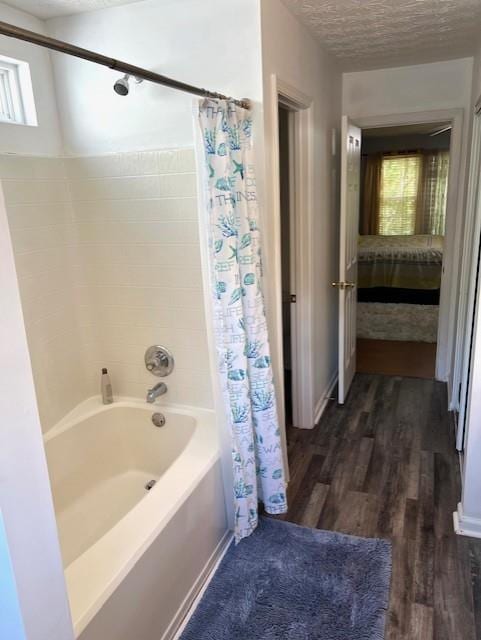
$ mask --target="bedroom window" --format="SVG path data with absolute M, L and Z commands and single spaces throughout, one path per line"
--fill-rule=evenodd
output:
M 384 156 L 382 160 L 379 199 L 378 232 L 381 235 L 410 235 L 419 234 L 444 235 L 449 166 L 449 151 L 434 151 L 407 155 Z
M 379 226 L 379 234 L 384 235 L 411 235 L 415 233 L 416 214 L 420 168 L 421 161 L 419 156 L 397 156 L 393 157 L 384 157 L 382 161 Z

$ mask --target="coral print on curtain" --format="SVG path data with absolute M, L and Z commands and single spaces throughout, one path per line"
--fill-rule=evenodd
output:
M 229 100 L 199 100 L 200 149 L 198 155 L 206 163 L 201 169 L 205 176 L 205 212 L 208 234 L 215 337 L 219 361 L 219 372 L 232 434 L 235 512 L 235 534 L 237 542 L 252 533 L 258 522 L 258 501 L 262 501 L 268 514 L 286 512 L 285 476 L 264 305 L 261 287 L 261 258 L 255 176 L 252 158 L 252 120 L 249 112 Z

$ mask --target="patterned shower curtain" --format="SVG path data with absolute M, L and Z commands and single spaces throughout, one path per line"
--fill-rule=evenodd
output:
M 263 503 L 266 511 L 273 514 L 286 512 L 287 508 L 285 489 L 286 484 L 266 321 L 261 284 L 262 271 L 255 175 L 252 156 L 252 120 L 250 112 L 236 105 L 233 101 L 201 99 L 198 106 L 197 115 L 200 130 L 198 156 L 205 165 L 198 168 L 204 176 L 205 192 L 205 222 L 208 230 L 209 256 L 215 339 L 218 357 L 218 368 L 232 439 L 232 457 L 234 481 L 235 535 L 237 541 L 251 534 L 258 523 L 258 501 Z

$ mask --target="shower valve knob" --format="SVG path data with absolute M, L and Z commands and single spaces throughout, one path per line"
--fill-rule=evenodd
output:
M 144 357 L 146 369 L 153 374 L 157 376 L 162 377 L 169 375 L 172 371 L 174 367 L 174 359 L 170 351 L 166 348 L 160 345 L 153 345 L 147 349 Z

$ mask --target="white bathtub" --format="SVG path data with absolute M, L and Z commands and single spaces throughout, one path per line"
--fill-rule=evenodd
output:
M 206 576 L 229 540 L 226 521 L 218 442 L 213 412 L 164 404 L 149 404 L 135 399 L 121 399 L 111 405 L 103 406 L 98 398 L 91 398 L 79 406 L 45 435 L 45 446 L 72 615 L 76 636 L 84 640 L 156 640 L 171 638 Z M 160 428 L 153 425 L 151 418 L 156 410 L 165 414 L 166 424 Z M 153 479 L 156 483 L 149 491 L 144 487 Z

